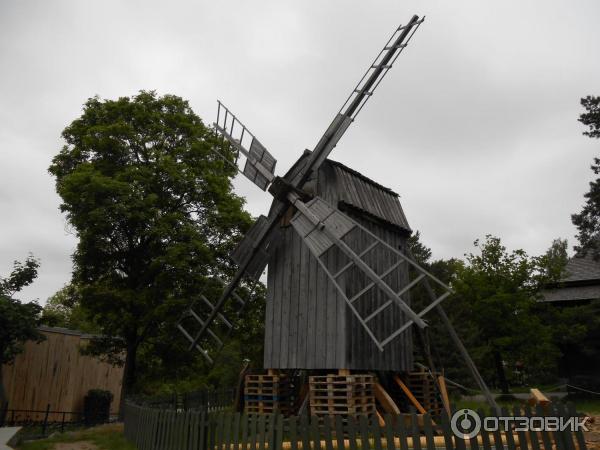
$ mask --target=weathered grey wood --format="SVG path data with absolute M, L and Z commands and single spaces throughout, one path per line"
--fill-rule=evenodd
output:
M 492 450 L 489 431 L 486 431 L 482 426 L 480 433 L 480 434 L 482 438 L 482 444 L 483 450 Z M 482 418 L 482 422 L 486 416 L 486 415 L 483 409 L 479 408 L 477 411 L 478 415 Z
M 433 432 L 432 419 L 430 414 L 425 414 L 423 418 L 424 428 L 425 433 L 427 450 L 435 450 L 435 446 Z
M 415 409 L 411 406 L 411 432 L 413 443 L 413 450 L 421 450 L 420 437 L 420 431 L 418 421 L 418 417 Z
M 273 254 L 269 263 L 265 333 L 264 367 L 286 369 L 293 368 L 318 369 L 390 370 L 399 371 L 412 370 L 412 338 L 410 332 L 406 332 L 388 345 L 383 352 L 379 351 L 353 314 L 293 228 L 289 226 L 281 228 L 281 243 Z M 314 192 L 334 206 L 346 205 L 344 212 L 394 248 L 404 248 L 409 230 L 397 195 L 351 170 L 332 162 L 325 162 L 319 174 Z M 403 313 L 396 308 L 391 307 L 372 322 L 377 332 L 383 338 L 407 320 Z M 365 316 L 383 304 L 382 295 L 375 291 L 365 297 L 360 307 Z M 368 256 L 380 272 L 394 262 L 390 251 Z M 389 285 L 400 288 L 408 279 L 408 269 L 404 263 L 390 276 Z M 344 257 L 338 249 L 331 249 L 324 257 L 328 263 L 340 268 Z M 339 278 L 342 284 L 356 284 L 356 271 L 350 270 Z M 359 248 L 367 248 L 366 235 L 351 237 L 351 243 Z
M 311 447 L 310 443 L 311 439 L 310 434 L 310 426 L 308 416 L 304 415 L 300 418 L 299 428 L 301 436 L 302 444 L 303 444 L 302 449 L 310 449 Z
M 375 450 L 383 450 L 381 440 L 382 437 L 381 432 L 381 428 L 380 428 L 377 416 L 370 416 L 370 431 L 372 436 L 374 440 L 374 444 L 373 446 Z
M 453 442 L 454 436 L 450 426 L 450 419 L 446 411 L 442 411 L 441 416 L 441 426 L 442 432 L 444 439 L 446 450 L 454 450 L 454 446 Z
M 508 448 L 508 450 L 514 450 L 516 449 L 516 445 L 515 443 L 513 434 L 512 429 L 509 428 L 504 430 L 504 434 L 506 438 L 506 444 Z M 503 406 L 500 410 L 501 412 L 501 416 L 505 417 L 509 416 L 509 412 L 507 408 Z
M 370 448 L 370 445 L 368 444 L 369 432 L 369 427 L 368 418 L 364 415 L 359 415 L 358 418 L 358 423 L 360 431 L 361 449 Z
M 335 424 L 335 434 L 337 442 L 338 449 L 344 449 L 345 447 L 345 437 L 343 421 L 341 416 L 340 415 L 336 415 L 334 416 Z
M 246 450 L 246 446 L 249 441 L 249 419 L 248 415 L 244 414 L 241 417 L 242 430 L 241 431 L 241 442 L 243 445 L 242 449 Z
M 297 433 L 297 430 L 298 420 L 297 416 L 293 416 L 289 418 L 289 433 L 291 450 L 298 450 L 298 441 L 299 437 Z
M 240 435 L 240 415 L 239 413 L 235 413 L 233 420 L 232 429 L 232 438 L 231 440 L 233 447 L 234 450 L 238 450 L 239 441 Z
M 316 416 L 311 416 L 310 421 L 310 436 L 313 443 L 313 450 L 323 450 L 321 444 L 321 437 L 319 423 L 319 418 Z
M 347 418 L 347 430 L 350 450 L 357 450 L 357 441 L 356 443 L 357 435 L 357 426 L 355 416 L 349 415 Z
M 396 450 L 395 445 L 393 423 L 395 417 L 388 413 L 386 413 L 384 417 L 385 425 L 384 430 L 386 441 L 386 450 Z
M 579 430 L 575 432 L 575 437 L 577 444 L 579 450 L 586 450 L 586 445 L 584 436 L 583 432 L 580 428 Z M 571 402 L 567 403 L 567 408 L 570 417 L 578 417 L 577 411 L 574 403 Z M 537 448 L 533 450 L 538 450 Z
M 262 413 L 259 417 L 258 426 L 258 441 L 259 447 L 258 445 L 259 450 L 265 450 L 266 446 L 265 444 L 267 439 L 267 420 L 268 416 Z
M 527 433 L 524 431 L 517 431 L 517 433 L 519 440 L 519 449 L 522 450 L 528 450 L 529 447 L 527 437 Z M 524 413 L 518 406 L 514 406 L 513 411 L 513 413 L 515 417 L 519 417 L 524 415 Z

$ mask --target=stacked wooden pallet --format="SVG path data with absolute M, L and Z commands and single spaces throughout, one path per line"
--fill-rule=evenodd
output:
M 323 376 L 313 376 L 309 377 L 309 397 L 310 411 L 312 415 L 320 416 L 331 415 L 367 415 L 375 413 L 375 406 L 374 387 L 375 379 L 373 375 L 327 375 Z
M 441 398 L 435 385 L 434 380 L 431 374 L 427 372 L 413 372 L 408 374 L 407 384 L 411 392 L 423 407 L 425 410 L 434 415 L 440 414 L 443 408 L 443 404 Z M 434 374 L 437 379 L 438 374 Z
M 292 387 L 289 378 L 286 374 L 279 374 L 275 375 L 246 375 L 245 380 L 244 392 L 245 412 L 251 414 L 269 414 L 275 412 L 286 414 L 290 413 L 292 401 Z

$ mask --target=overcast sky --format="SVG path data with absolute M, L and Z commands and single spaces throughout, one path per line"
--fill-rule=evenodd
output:
M 500 236 L 509 248 L 522 248 L 534 255 L 543 252 L 557 236 L 575 241 L 569 215 L 579 210 L 593 172 L 588 169 L 600 143 L 581 135 L 579 97 L 600 93 L 600 4 L 597 0 L 563 1 L 263 1 L 52 1 L 2 0 L 0 7 L 0 272 L 6 276 L 14 259 L 23 260 L 30 251 L 42 261 L 39 277 L 20 297 L 43 301 L 70 280 L 72 253 L 76 244 L 58 208 L 60 202 L 46 168 L 61 146 L 60 132 L 79 115 L 86 98 L 96 95 L 110 99 L 152 89 L 186 98 L 207 124 L 214 120 L 217 97 L 230 107 L 278 159 L 278 174 L 284 172 L 306 147 L 312 149 L 356 82 L 397 25 L 407 22 L 412 14 L 427 15 L 426 21 L 331 156 L 398 192 L 412 228 L 420 231 L 436 257 L 459 257 L 472 249 L 472 241 L 489 233 Z M 237 180 L 238 193 L 247 197 L 249 211 L 256 215 L 268 211 L 269 197 L 245 180 Z

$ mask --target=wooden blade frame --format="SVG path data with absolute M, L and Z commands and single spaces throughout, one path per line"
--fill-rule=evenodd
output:
M 213 124 L 216 131 L 236 149 L 237 153 L 236 164 L 232 163 L 219 153 L 221 157 L 231 164 L 246 177 L 264 191 L 273 180 L 276 160 L 258 140 L 241 122 L 233 113 L 218 100 L 217 121 Z M 238 165 L 240 154 L 246 157 L 244 168 L 241 171 Z
M 201 294 L 199 298 L 183 315 L 177 323 L 177 327 L 184 336 L 191 344 L 190 349 L 194 348 L 199 351 L 209 364 L 214 364 L 216 355 L 222 348 L 226 339 L 230 335 L 233 330 L 233 323 L 228 319 L 209 301 L 207 297 Z M 236 316 L 240 315 L 247 303 L 234 291 L 231 296 L 237 302 L 237 307 L 235 312 Z M 205 332 L 200 338 L 194 338 L 190 330 L 199 326 L 206 327 Z M 209 323 L 207 318 L 213 313 L 217 316 Z M 217 277 L 217 279 L 221 284 L 226 285 L 225 281 Z
M 414 15 L 406 25 L 398 27 L 394 32 L 365 73 L 315 147 L 296 187 L 301 188 L 313 172 L 317 171 L 320 166 L 335 147 L 349 126 L 354 120 L 379 85 L 398 57 L 406 47 L 424 19 Z
M 291 223 L 349 307 L 380 351 L 410 327 L 413 323 L 422 328 L 427 327 L 422 317 L 451 294 L 450 288 L 407 256 L 384 241 L 340 211 L 328 204 L 319 196 L 305 204 L 299 199 L 292 201 L 298 210 Z M 428 306 L 418 313 L 412 310 L 403 297 L 418 284 L 426 278 L 442 287 L 443 293 L 435 298 Z M 376 336 L 369 324 L 388 308 L 395 306 L 399 308 L 409 319 L 386 337 Z M 416 270 L 418 276 L 397 291 L 385 280 L 403 264 L 408 264 Z M 366 315 L 359 313 L 356 302 L 373 289 L 378 289 L 388 300 Z M 367 262 L 366 256 L 377 247 L 396 256 L 396 261 L 380 273 L 376 272 L 374 265 Z M 369 281 L 362 288 L 350 295 L 340 278 L 352 267 L 357 268 Z M 326 265 L 323 256 L 334 246 L 348 258 L 349 262 L 334 272 Z M 369 237 L 370 243 L 363 249 L 354 249 L 343 239 L 353 231 L 359 231 Z M 290 194 L 291 201 L 295 194 Z

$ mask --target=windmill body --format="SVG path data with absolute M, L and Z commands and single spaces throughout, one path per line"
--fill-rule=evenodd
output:
M 316 258 L 287 219 L 279 224 L 280 241 L 270 257 L 268 264 L 267 299 L 265 331 L 264 367 L 276 369 L 340 369 L 408 371 L 412 369 L 413 346 L 411 332 L 404 333 L 380 351 L 348 306 L 345 300 L 321 268 Z M 318 173 L 307 182 L 306 189 L 339 209 L 393 247 L 404 252 L 410 231 L 397 194 L 342 164 L 327 159 L 320 167 Z M 389 306 L 372 328 L 377 336 L 388 335 L 407 319 L 401 310 Z M 364 318 L 385 302 L 385 298 L 374 290 L 357 300 L 357 308 Z M 405 261 L 391 275 L 390 284 L 396 291 L 408 283 L 408 265 Z M 336 247 L 332 247 L 324 257 L 334 273 L 348 260 Z M 391 254 L 375 249 L 368 255 L 367 261 L 384 268 L 390 267 L 393 262 Z M 361 275 L 350 269 L 339 280 L 344 284 L 353 282 Z M 305 160 L 300 160 L 285 177 L 292 178 Z M 352 242 L 353 248 L 364 248 L 370 243 L 366 242 Z
M 211 365 L 235 325 L 223 313 L 226 304 L 237 306 L 228 310 L 243 319 L 245 302 L 236 291 L 243 284 L 259 279 L 268 264 L 267 303 L 265 325 L 264 367 L 268 369 L 346 370 L 403 372 L 412 370 L 413 360 L 412 329 L 422 344 L 426 341 L 424 317 L 431 311 L 437 311 L 478 384 L 493 407 L 495 402 L 470 357 L 441 307 L 441 302 L 452 293 L 449 287 L 414 261 L 407 243 L 410 230 L 397 194 L 349 168 L 327 159 L 424 20 L 414 15 L 407 24 L 397 28 L 367 70 L 312 151 L 305 151 L 284 177 L 275 175 L 276 159 L 232 112 L 219 101 L 214 129 L 233 150 L 222 154 L 218 148 L 213 149 L 257 186 L 275 197 L 268 216 L 260 216 L 230 256 L 237 267 L 235 275 L 228 281 L 219 280 L 225 286 L 220 296 L 209 299 L 202 295 L 197 305 L 186 312 L 177 325 L 180 331 Z M 410 301 L 410 292 L 419 285 L 423 286 L 431 302 L 421 310 L 414 310 Z M 431 369 L 434 365 L 427 345 L 421 345 Z M 187 319 L 196 330 L 183 325 Z

